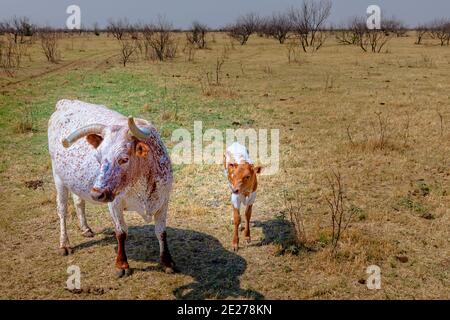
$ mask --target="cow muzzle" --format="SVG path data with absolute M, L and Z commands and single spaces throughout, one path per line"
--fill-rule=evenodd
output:
M 96 188 L 92 188 L 90 192 L 90 194 L 93 200 L 100 202 L 107 203 L 105 202 L 110 202 L 114 200 L 114 196 L 112 192 L 108 189 L 106 189 L 100 190 Z

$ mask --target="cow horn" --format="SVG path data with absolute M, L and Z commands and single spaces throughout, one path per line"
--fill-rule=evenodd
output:
M 65 148 L 71 147 L 70 146 L 79 139 L 90 134 L 98 134 L 102 132 L 102 131 L 105 127 L 105 125 L 99 124 L 91 124 L 78 129 L 71 133 L 68 137 L 63 139 L 62 143 Z
M 129 115 L 128 119 L 128 123 L 129 129 L 132 135 L 138 139 L 141 140 L 146 140 L 150 135 L 150 133 L 148 129 L 146 128 L 139 128 L 136 124 L 133 117 Z

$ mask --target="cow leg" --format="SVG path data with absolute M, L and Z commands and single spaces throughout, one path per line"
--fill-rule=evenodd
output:
M 252 205 L 248 205 L 245 211 L 246 223 L 244 231 L 244 236 L 248 244 L 249 243 L 251 242 L 250 229 L 250 222 L 252 211 Z
M 122 276 L 126 273 L 124 271 L 129 270 L 129 265 L 127 259 L 125 247 L 125 243 L 127 236 L 128 228 L 124 220 L 123 214 L 123 210 L 122 206 L 115 202 L 108 203 L 109 210 L 114 224 L 115 229 L 115 233 L 118 244 L 117 255 L 115 265 L 120 271 L 118 276 Z
M 173 273 L 174 271 L 175 265 L 173 261 L 167 244 L 166 223 L 167 209 L 168 205 L 166 204 L 163 209 L 155 214 L 155 233 L 157 237 L 159 243 L 160 249 L 160 260 L 165 272 L 168 273 Z
M 60 221 L 60 253 L 63 255 L 67 255 L 71 253 L 71 250 L 66 228 L 67 207 L 68 201 L 68 191 L 67 187 L 63 184 L 62 180 L 54 172 L 54 177 L 57 196 L 57 211 Z
M 86 237 L 92 237 L 95 235 L 94 234 L 89 226 L 88 226 L 85 215 L 85 201 L 80 197 L 74 194 L 72 194 L 72 196 L 76 211 L 79 220 L 80 226 L 80 228 L 82 232 L 82 235 Z

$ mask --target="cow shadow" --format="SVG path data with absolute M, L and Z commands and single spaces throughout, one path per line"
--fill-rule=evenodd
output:
M 224 248 L 218 239 L 208 234 L 192 230 L 167 227 L 167 234 L 168 244 L 176 266 L 177 272 L 182 274 L 191 276 L 194 280 L 193 282 L 176 288 L 173 293 L 176 299 L 214 299 L 237 298 L 260 299 L 265 297 L 255 290 L 241 289 L 239 277 L 246 271 L 247 262 L 240 256 Z M 156 238 L 153 225 L 145 225 L 141 226 L 130 226 L 126 246 L 127 255 L 132 265 L 132 260 L 150 262 L 150 266 L 143 269 L 134 269 L 134 272 L 142 272 L 158 270 L 163 270 L 158 266 L 159 260 L 159 244 Z M 116 241 L 112 229 L 106 229 L 102 232 L 105 238 L 98 240 L 92 240 L 82 243 L 73 249 L 82 250 L 91 246 L 115 245 Z

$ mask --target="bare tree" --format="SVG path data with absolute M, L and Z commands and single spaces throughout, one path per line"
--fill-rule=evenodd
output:
M 236 22 L 232 25 L 226 28 L 229 36 L 239 41 L 240 44 L 243 45 L 248 41 L 249 37 L 259 29 L 260 17 L 255 13 L 249 13 L 239 17 Z
M 291 7 L 288 14 L 292 25 L 293 32 L 297 35 L 300 40 L 301 46 L 306 53 L 311 48 L 314 52 L 322 46 L 325 39 L 325 35 L 323 29 L 325 23 L 331 12 L 332 4 L 330 0 L 321 0 L 317 1 L 309 0 L 304 0 L 302 5 L 298 8 Z
M 130 25 L 127 19 L 120 19 L 116 21 L 111 19 L 110 19 L 108 23 L 107 30 L 109 33 L 113 35 L 116 39 L 120 41 L 124 35 L 124 34 L 130 27 Z
M 124 37 L 122 36 L 121 40 L 119 40 L 121 47 L 121 60 L 123 64 L 124 68 L 125 67 L 131 56 L 136 50 L 137 49 L 136 42 L 132 39 L 128 37 Z
M 143 31 L 145 44 L 146 48 L 151 49 L 153 54 L 155 58 L 161 61 L 167 60 L 175 57 L 177 49 L 177 44 L 174 37 L 172 24 L 164 18 L 160 16 L 156 24 L 146 26 Z
M 381 28 L 384 31 L 390 33 L 394 33 L 397 37 L 401 37 L 406 35 L 407 31 L 407 28 L 403 21 L 400 20 L 394 17 L 387 19 L 382 19 Z
M 368 29 L 366 23 L 365 19 L 362 17 L 356 17 L 351 20 L 350 24 L 350 28 L 352 32 L 354 41 L 364 52 L 370 51 L 374 53 L 380 53 L 385 46 L 391 38 L 391 33 L 384 30 L 373 29 L 373 30 Z
M 15 71 L 19 68 L 22 60 L 23 55 L 25 54 L 27 49 L 24 43 L 15 43 L 14 38 L 11 34 L 7 34 L 2 38 L 0 40 L 0 66 L 2 69 L 8 76 L 12 77 L 15 75 Z
M 292 29 L 291 21 L 287 13 L 274 13 L 271 17 L 267 18 L 264 24 L 264 29 L 266 34 L 278 40 L 280 44 L 283 44 L 287 38 L 288 34 Z
M 188 42 L 193 45 L 197 47 L 198 49 L 202 49 L 206 48 L 207 45 L 206 40 L 206 35 L 208 31 L 208 27 L 204 24 L 201 23 L 197 21 L 194 21 L 191 28 L 189 32 L 186 33 L 186 37 Z
M 430 26 L 430 35 L 432 39 L 437 39 L 440 41 L 440 45 L 442 46 L 446 45 L 450 45 L 450 20 L 444 18 L 442 19 L 438 19 L 431 23 Z
M 415 44 L 420 45 L 422 42 L 422 40 L 427 33 L 429 32 L 429 28 L 428 25 L 424 24 L 420 24 L 415 28 L 416 34 L 416 40 Z
M 54 30 L 48 28 L 42 28 L 39 32 L 39 36 L 41 43 L 41 47 L 48 61 L 53 63 L 57 63 L 59 56 L 58 43 L 60 38 L 60 34 Z

